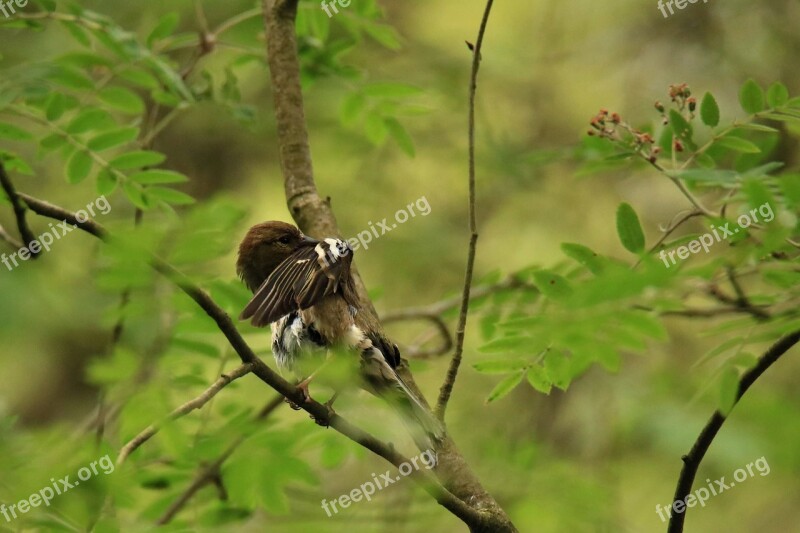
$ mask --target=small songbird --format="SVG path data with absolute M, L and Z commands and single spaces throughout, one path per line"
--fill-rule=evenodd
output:
M 312 353 L 339 346 L 360 357 L 360 375 L 363 379 L 362 386 L 370 392 L 384 398 L 401 412 L 405 421 L 410 419 L 418 425 L 411 432 L 418 446 L 431 447 L 430 439 L 437 441 L 443 437 L 444 429 L 408 388 L 395 370 L 401 361 L 398 347 L 384 336 L 375 320 L 367 313 L 362 313 L 351 270 L 353 252 L 345 240 L 328 238 L 318 241 L 306 236 L 295 226 L 279 221 L 271 221 L 252 226 L 240 245 L 236 271 L 254 295 L 239 318 L 248 319 L 257 327 L 272 326 L 272 350 L 279 368 L 297 373 L 303 359 Z M 308 387 L 313 375 L 304 377 L 298 386 L 309 399 Z M 426 437 L 424 444 L 419 437 L 419 429 L 423 429 Z

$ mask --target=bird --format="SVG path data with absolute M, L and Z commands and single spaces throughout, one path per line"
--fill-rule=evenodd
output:
M 362 312 L 352 272 L 353 250 L 345 240 L 331 237 L 318 240 L 306 236 L 296 226 L 280 221 L 269 221 L 254 225 L 248 230 L 239 247 L 236 267 L 238 275 L 253 295 L 239 317 L 257 327 L 270 326 L 272 331 L 272 350 L 279 370 L 293 373 L 301 380 L 298 385 L 307 400 L 311 397 L 307 388 L 320 369 L 308 376 L 302 375 L 303 363 L 323 351 L 329 356 L 332 348 L 341 347 L 347 353 L 358 354 L 361 386 L 368 391 L 387 400 L 401 415 L 418 447 L 429 449 L 444 437 L 443 426 L 404 383 L 397 370 L 402 358 L 398 347 L 383 334 L 377 321 L 371 314 Z

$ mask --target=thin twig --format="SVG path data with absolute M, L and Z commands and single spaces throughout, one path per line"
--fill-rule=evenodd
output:
M 724 423 L 728 415 L 724 415 L 719 411 L 715 411 L 699 435 L 688 454 L 682 457 L 683 463 L 673 501 L 685 501 L 691 490 L 698 469 L 708 449 Z M 755 366 L 744 374 L 740 379 L 734 407 L 750 387 L 765 371 L 790 349 L 800 341 L 800 329 L 783 337 L 767 350 Z M 668 533 L 682 533 L 687 509 L 683 513 L 671 512 L 668 528 Z
M 453 341 L 452 336 L 445 322 L 438 314 L 432 313 L 405 312 L 400 311 L 387 314 L 382 317 L 383 322 L 387 323 L 401 321 L 425 320 L 431 323 L 442 339 L 441 345 L 433 349 L 427 350 L 419 350 L 414 353 L 413 357 L 418 359 L 422 358 L 433 357 L 447 353 L 453 346 Z
M 194 410 L 201 408 L 213 398 L 225 387 L 234 381 L 250 373 L 253 365 L 249 363 L 241 365 L 231 372 L 220 376 L 212 385 L 201 394 L 195 398 L 185 403 L 174 410 L 166 417 L 164 421 L 173 421 L 182 417 Z M 159 431 L 162 423 L 150 425 L 127 443 L 120 451 L 116 461 L 117 465 L 122 464 L 131 453 L 137 449 Z
M 13 250 L 18 250 L 24 247 L 24 244 L 23 244 L 8 233 L 2 225 L 0 225 L 0 240 L 4 241 L 10 245 Z
M 472 66 L 469 89 L 469 121 L 468 128 L 469 150 L 469 216 L 470 238 L 461 307 L 456 333 L 456 344 L 454 353 L 443 384 L 441 388 L 435 411 L 438 418 L 444 422 L 445 413 L 458 373 L 463 354 L 464 341 L 469 308 L 470 296 L 478 236 L 476 208 L 475 175 L 475 102 L 477 86 L 477 80 L 481 59 L 481 49 L 492 6 L 494 0 L 488 0 L 484 11 L 475 45 L 471 46 L 473 53 Z
M 221 477 L 221 466 L 246 439 L 244 436 L 240 436 L 211 464 L 201 469 L 192 482 L 182 494 L 177 498 L 157 521 L 157 525 L 164 525 L 170 522 L 177 514 L 180 510 L 184 508 L 196 493 L 207 485 L 213 482 Z M 279 395 L 271 400 L 259 413 L 256 419 L 262 421 L 265 419 L 280 406 L 285 403 L 283 396 Z
M 16 219 L 17 226 L 23 242 L 23 245 L 19 248 L 28 247 L 36 239 L 27 222 L 25 216 L 26 208 L 20 200 L 12 182 L 2 162 L 0 162 L 0 184 L 2 188 L 11 202 Z M 40 252 L 35 252 L 29 248 L 28 249 L 32 258 L 37 258 Z

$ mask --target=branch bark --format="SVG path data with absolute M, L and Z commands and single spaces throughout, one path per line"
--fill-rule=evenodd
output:
M 8 197 L 12 205 L 15 216 L 18 229 L 24 244 L 23 247 L 29 247 L 31 242 L 35 241 L 36 239 L 27 222 L 25 213 L 26 211 L 25 207 L 21 201 L 7 172 L 4 165 L 0 161 L 0 185 Z M 32 258 L 37 258 L 40 252 L 34 252 L 28 248 Z M 13 242 L 11 239 L 7 242 Z
M 300 82 L 300 69 L 295 31 L 297 0 L 263 0 L 263 8 L 268 57 L 277 125 L 280 158 L 287 204 L 292 217 L 303 232 L 315 237 L 341 236 L 329 199 L 322 200 L 315 184 Z M 513 532 L 517 531 L 504 511 L 484 489 L 451 439 L 448 435 L 437 448 L 438 464 L 436 474 L 448 490 L 446 494 L 455 495 L 456 502 L 448 502 L 453 508 L 446 506 L 452 513 L 455 509 L 463 514 L 454 513 L 466 523 L 473 532 Z M 358 273 L 353 271 L 362 309 L 355 319 L 376 330 L 381 330 L 380 322 Z M 398 369 L 402 378 L 413 392 L 425 401 L 405 363 Z M 357 441 L 374 452 L 374 443 Z M 462 515 L 467 514 L 460 506 L 466 506 L 471 512 L 467 521 Z
M 699 435 L 688 454 L 682 457 L 683 465 L 672 502 L 680 500 L 684 501 L 691 492 L 694 480 L 700 465 L 707 451 L 727 418 L 728 417 L 716 410 Z M 767 350 L 754 367 L 744 374 L 740 380 L 735 405 L 759 377 L 782 356 L 800 341 L 800 329 L 783 337 Z M 667 533 L 682 533 L 687 509 L 682 513 L 671 512 Z
M 398 467 L 410 461 L 395 450 L 393 446 L 380 440 L 331 411 L 328 407 L 312 399 L 307 399 L 302 391 L 284 379 L 259 359 L 244 340 L 227 313 L 214 302 L 209 295 L 171 265 L 152 255 L 149 259 L 150 266 L 168 279 L 199 305 L 215 322 L 244 364 L 251 364 L 252 373 L 273 389 L 308 413 L 319 423 L 330 427 Z M 472 508 L 446 488 L 427 472 L 416 470 L 409 476 L 439 503 L 469 526 L 472 531 L 480 532 L 501 531 L 517 531 L 514 529 L 491 529 L 498 521 L 479 507 Z M 75 214 L 57 206 L 22 193 L 17 193 L 30 209 L 39 215 L 67 222 L 84 231 L 104 240 L 112 238 L 102 225 L 93 220 L 78 221 Z

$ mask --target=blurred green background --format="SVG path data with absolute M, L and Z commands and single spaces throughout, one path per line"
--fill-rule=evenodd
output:
M 685 202 L 671 183 L 648 168 L 625 167 L 599 174 L 581 174 L 588 120 L 603 106 L 637 122 L 653 120 L 652 103 L 665 97 L 668 84 L 688 82 L 697 94 L 713 91 L 726 121 L 736 117 L 738 88 L 749 76 L 766 85 L 779 79 L 797 94 L 800 4 L 791 0 L 694 3 L 666 20 L 653 2 L 537 1 L 496 2 L 484 45 L 477 104 L 478 211 L 480 232 L 476 277 L 562 262 L 560 242 L 579 242 L 610 256 L 626 256 L 614 230 L 614 213 L 621 200 L 635 205 L 650 243 Z M 381 313 L 429 304 L 459 294 L 467 246 L 467 83 L 471 58 L 463 40 L 474 40 L 484 3 L 433 1 L 380 4 L 401 45 L 384 46 L 368 34 L 332 66 L 321 43 L 303 42 L 313 50 L 304 56 L 305 102 L 318 188 L 331 202 L 344 235 L 352 236 L 424 195 L 432 213 L 414 218 L 355 254 L 358 267 Z M 451 433 L 481 480 L 523 532 L 646 532 L 666 530 L 654 507 L 670 502 L 684 454 L 715 407 L 714 365 L 692 365 L 726 337 L 705 334 L 716 319 L 667 318 L 668 340 L 650 343 L 644 353 L 625 355 L 618 374 L 594 367 L 568 388 L 544 395 L 522 385 L 498 402 L 484 403 L 498 379 L 473 370 L 481 343 L 476 316 L 470 321 L 463 370 L 448 412 Z M 0 501 L 10 503 L 109 452 L 113 458 L 126 439 L 199 392 L 236 358 L 222 347 L 219 358 L 175 351 L 164 335 L 191 305 L 158 280 L 146 279 L 132 292 L 122 344 L 130 355 L 108 358 L 122 284 L 95 274 L 111 261 L 96 240 L 73 231 L 39 260 L 9 272 L 0 267 Z M 465 527 L 407 480 L 328 519 L 317 502 L 332 499 L 385 470 L 384 464 L 334 433 L 316 427 L 302 415 L 282 408 L 268 427 L 254 430 L 240 419 L 255 412 L 272 396 L 255 378 L 245 378 L 221 393 L 209 411 L 172 425 L 139 450 L 135 463 L 60 497 L 53 508 L 35 510 L 44 522 L 0 523 L 0 530 L 85 530 L 105 503 L 124 531 L 146 530 L 193 478 L 198 461 L 175 455 L 191 444 L 221 451 L 237 423 L 255 435 L 232 458 L 223 474 L 242 481 L 253 468 L 282 481 L 263 490 L 271 505 L 229 486 L 233 505 L 214 526 L 203 520 L 218 495 L 213 485 L 203 489 L 171 526 L 181 530 L 304 531 L 464 531 Z M 290 220 L 283 195 L 268 71 L 255 60 L 236 67 L 242 107 L 235 110 L 211 101 L 199 103 L 170 122 L 152 147 L 168 155 L 166 166 L 192 178 L 182 190 L 230 217 L 218 259 L 179 265 L 198 280 L 235 291 L 235 246 L 250 224 L 269 219 Z M 696 480 L 716 479 L 764 456 L 772 469 L 689 511 L 686 531 L 800 532 L 800 396 L 797 392 L 800 358 L 791 352 L 747 394 L 712 446 Z M 414 158 L 396 142 L 372 143 L 380 134 L 342 108 L 362 86 L 396 82 L 418 88 L 404 95 L 400 121 L 414 141 Z M 92 182 L 68 187 L 59 158 L 36 159 L 36 149 L 20 146 L 18 152 L 34 163 L 34 176 L 14 176 L 18 189 L 77 211 L 98 196 Z M 3 70 L 47 60 L 78 47 L 63 26 L 49 23 L 40 31 L 3 27 L 0 36 Z M 136 3 L 108 0 L 82 3 L 143 38 L 166 12 L 180 13 L 179 32 L 196 32 L 201 25 L 193 2 Z M 202 83 L 205 70 L 219 87 L 227 66 L 244 51 L 263 54 L 261 20 L 256 16 L 228 31 L 215 53 L 201 59 L 189 82 Z M 123 416 L 96 449 L 92 432 L 80 429 L 97 407 L 100 383 L 111 383 L 103 398 L 124 404 Z M 353 392 L 336 408 L 380 432 L 386 406 Z M 429 399 L 435 398 L 450 357 L 410 361 L 418 382 Z M 133 210 L 119 189 L 109 197 L 114 210 L 99 221 L 121 232 L 133 226 Z M 240 1 L 199 3 L 210 27 L 255 6 Z M 211 208 L 178 227 L 172 238 L 183 238 L 218 220 Z M 407 347 L 425 324 L 389 324 L 390 334 Z M 248 331 L 248 339 L 272 366 L 267 332 Z M 306 463 L 311 482 L 280 468 L 299 459 Z M 169 215 L 145 215 L 144 231 L 156 231 Z M 0 222 L 8 231 L 16 228 L 10 208 L 3 206 Z M 35 234 L 47 230 L 47 222 L 31 217 Z M 192 47 L 173 53 L 178 62 L 189 60 Z M 320 12 L 317 2 L 301 2 L 301 11 Z M 789 161 L 798 161 L 796 148 L 788 147 Z M 335 17 L 359 17 L 347 8 Z M 254 117 L 244 124 L 235 113 Z

